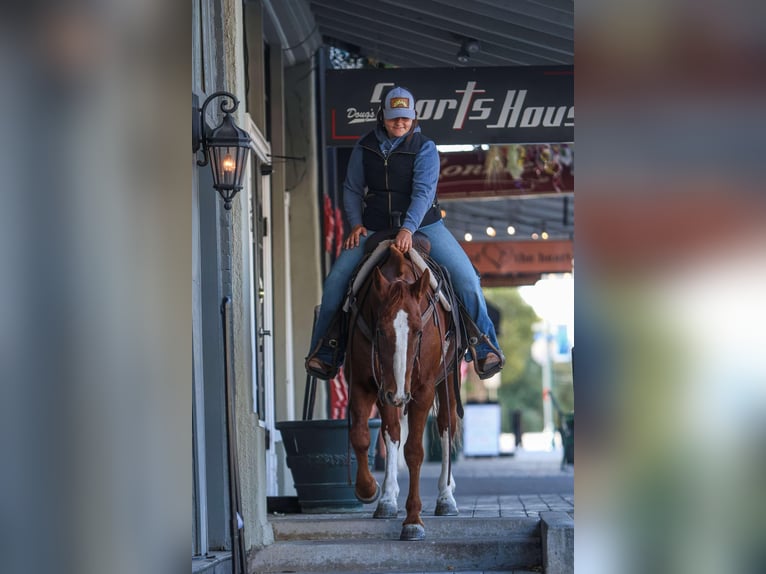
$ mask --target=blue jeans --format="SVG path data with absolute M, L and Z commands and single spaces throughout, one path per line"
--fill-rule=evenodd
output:
M 490 342 L 499 349 L 495 328 L 489 317 L 479 278 L 468 256 L 441 220 L 432 224 L 422 227 L 418 231 L 427 237 L 431 244 L 430 257 L 449 270 L 454 290 L 471 318 L 482 333 L 486 334 Z M 367 238 L 361 235 L 359 247 L 349 250 L 343 250 L 333 266 L 325 281 L 320 311 L 313 333 L 309 353 L 312 353 L 329 328 L 332 319 L 342 303 L 348 288 L 348 284 L 353 272 L 364 255 L 364 244 Z M 323 347 L 316 355 L 324 361 L 330 363 L 332 355 L 331 349 Z M 478 344 L 476 350 L 479 358 L 483 358 L 491 350 L 487 344 Z M 368 236 L 374 232 L 368 230 Z

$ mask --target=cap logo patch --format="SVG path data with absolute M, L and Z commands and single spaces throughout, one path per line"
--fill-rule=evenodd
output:
M 402 108 L 409 109 L 409 98 L 403 97 L 395 97 L 390 99 L 389 106 L 390 109 L 398 108 Z

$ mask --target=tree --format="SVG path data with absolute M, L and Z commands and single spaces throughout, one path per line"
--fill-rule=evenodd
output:
M 499 341 L 506 358 L 506 364 L 502 372 L 498 396 L 502 409 L 502 432 L 511 432 L 511 414 L 516 409 L 522 410 L 522 428 L 527 431 L 542 431 L 542 403 L 541 368 L 532 360 L 530 352 L 534 336 L 532 326 L 540 320 L 533 309 L 521 297 L 517 288 L 508 287 L 484 288 L 485 296 L 488 302 L 500 309 Z
M 542 375 L 541 367 L 528 356 L 524 371 L 520 377 L 513 381 L 502 385 L 498 391 L 499 400 L 502 406 L 502 432 L 512 432 L 512 415 L 515 410 L 521 411 L 521 422 L 523 432 L 540 432 L 543 428 L 543 417 L 541 379 Z
M 522 298 L 517 288 L 505 287 L 484 288 L 485 296 L 488 302 L 498 308 L 501 314 L 501 319 L 498 338 L 506 359 L 506 364 L 502 372 L 502 380 L 503 384 L 509 383 L 518 379 L 524 372 L 533 339 L 532 325 L 540 320 L 532 308 Z

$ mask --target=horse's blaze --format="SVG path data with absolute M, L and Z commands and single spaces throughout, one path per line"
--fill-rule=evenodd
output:
M 403 310 L 399 310 L 394 318 L 393 325 L 395 336 L 395 347 L 393 359 L 393 370 L 396 387 L 396 392 L 394 399 L 396 404 L 400 404 L 405 401 L 406 395 L 406 376 L 408 341 L 409 337 L 408 318 L 408 314 Z

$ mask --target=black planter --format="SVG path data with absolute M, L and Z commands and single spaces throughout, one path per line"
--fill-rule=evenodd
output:
M 341 513 L 363 511 L 363 504 L 354 496 L 354 482 L 357 469 L 357 460 L 348 438 L 348 424 L 346 420 L 303 420 L 277 422 L 276 427 L 281 433 L 287 456 L 287 464 L 291 470 L 302 513 Z M 381 422 L 380 419 L 370 419 L 369 424 L 371 439 L 367 461 L 373 469 L 375 447 Z

